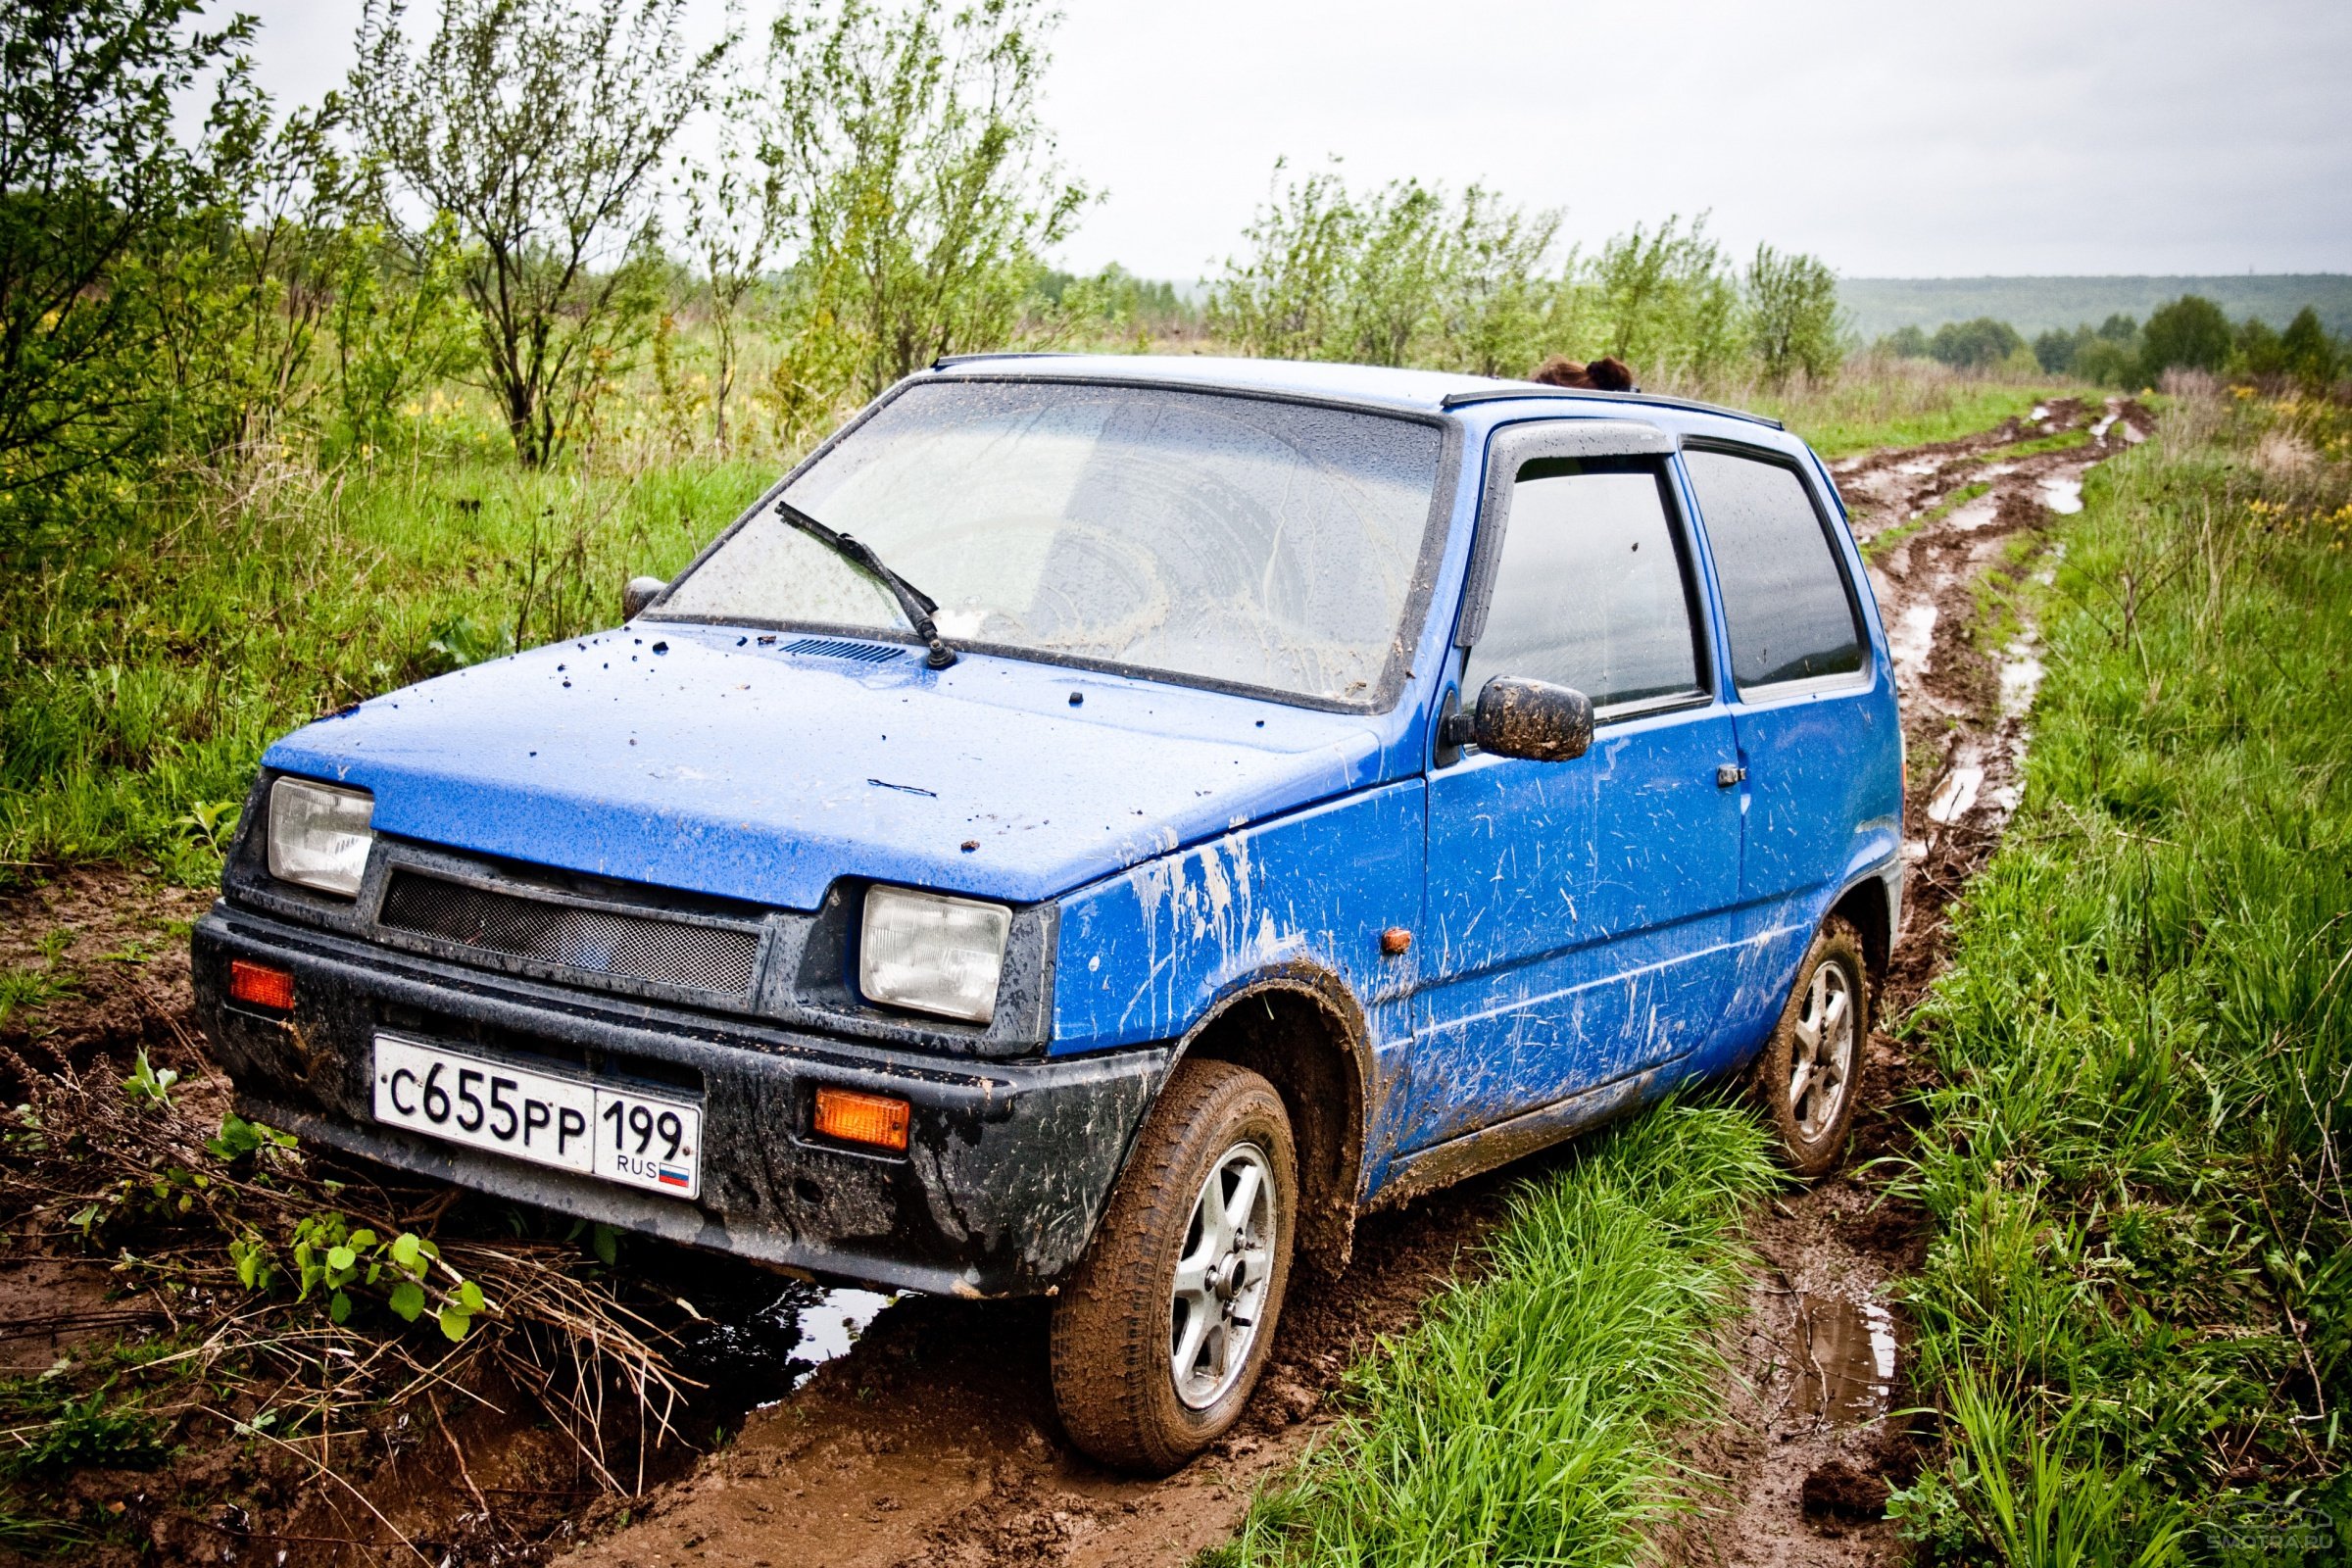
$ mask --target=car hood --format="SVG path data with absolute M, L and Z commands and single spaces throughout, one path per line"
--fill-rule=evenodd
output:
M 359 706 L 287 736 L 266 754 L 265 766 L 370 790 L 377 832 L 551 866 L 799 909 L 813 909 L 836 878 L 875 878 L 1014 902 L 1040 901 L 1159 854 L 1374 780 L 1382 746 L 1366 720 L 1240 696 L 973 654 L 942 672 L 900 646 L 644 622 L 461 670 Z

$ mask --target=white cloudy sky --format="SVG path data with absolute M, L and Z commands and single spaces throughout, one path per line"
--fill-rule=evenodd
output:
M 1322 0 L 1065 0 L 1046 105 L 1069 171 L 1104 194 L 1061 259 L 1088 270 L 1113 259 L 1146 275 L 1191 278 L 1214 269 L 1265 193 L 1276 157 L 1311 165 L 1338 153 L 1352 177 L 1485 181 L 1524 204 L 1564 208 L 1567 237 L 1588 242 L 1671 213 L 1712 212 L 1715 231 L 1740 249 L 1760 239 L 1819 253 L 1846 275 L 2352 270 L 2352 7 L 2343 0 L 2117 0 L 1910 4 L 1486 0 L 1477 6 Z M 362 0 L 232 0 L 261 17 L 260 75 L 282 99 L 311 100 L 342 76 Z M 692 0 L 698 29 L 720 26 L 724 0 Z M 746 0 L 756 20 L 771 0 Z

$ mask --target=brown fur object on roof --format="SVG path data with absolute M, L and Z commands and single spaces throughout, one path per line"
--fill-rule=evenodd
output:
M 1591 388 L 1593 384 L 1588 377 L 1587 366 L 1555 353 L 1548 357 L 1531 372 L 1529 379 L 1539 384 L 1570 388 Z
M 1628 392 L 1639 390 L 1631 366 L 1614 357 L 1604 357 L 1590 363 L 1584 368 L 1587 383 L 1599 391 Z

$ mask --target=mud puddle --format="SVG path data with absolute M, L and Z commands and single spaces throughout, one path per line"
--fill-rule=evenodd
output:
M 1910 1555 L 1883 1515 L 1888 1492 L 1916 1477 L 1921 1440 L 1897 1414 L 1915 1402 L 1908 1381 L 1908 1327 L 1891 1285 L 1922 1261 L 1927 1219 L 1890 1200 L 1868 1161 L 1906 1147 L 1898 1104 L 1925 1075 L 1884 1030 L 1873 1033 L 1852 1158 L 1845 1174 L 1765 1204 L 1751 1219 L 1750 1236 L 1762 1264 L 1749 1279 L 1749 1313 L 1727 1335 L 1722 1424 L 1690 1439 L 1690 1462 L 1721 1483 L 1699 1496 L 1699 1513 L 1662 1538 L 1670 1559 L 1719 1568 L 1896 1563 Z M 1986 644 L 1981 588 L 2032 576 L 2045 582 L 2056 555 L 2043 536 L 2056 517 L 2081 511 L 2083 473 L 2153 429 L 2153 419 L 2126 399 L 2098 408 L 2059 399 L 1973 439 L 1870 456 L 1836 468 L 1888 635 L 1908 744 L 1905 856 L 1911 866 L 1903 939 L 1876 1013 L 1883 1022 L 1909 1010 L 1943 961 L 1949 905 L 1991 853 L 2021 795 L 2032 704 L 2043 673 L 2038 637 L 2029 621 L 1996 646 Z M 2038 436 L 2085 429 L 2084 445 L 2012 458 L 1999 449 Z M 1955 505 L 1959 492 L 1977 484 L 1987 489 Z
M 843 1313 L 845 1291 L 785 1297 L 749 1340 L 765 1346 L 764 1375 L 799 1380 L 784 1396 L 764 1398 L 688 1477 L 637 1499 L 611 1499 L 594 1511 L 570 1563 L 627 1565 L 711 1561 L 763 1565 L 1181 1564 L 1228 1539 L 1256 1488 L 1295 1459 L 1330 1423 L 1329 1396 L 1349 1364 L 1412 1322 L 1435 1291 L 1476 1264 L 1478 1243 L 1501 1216 L 1509 1188 L 1546 1163 L 1543 1157 L 1361 1223 L 1353 1265 L 1340 1282 L 1296 1274 L 1273 1362 L 1239 1428 L 1176 1477 L 1149 1482 L 1108 1472 L 1066 1446 L 1053 1408 L 1048 1370 L 1049 1301 L 972 1302 L 908 1295 L 873 1314 L 843 1352 L 805 1373 L 801 1363 L 835 1342 L 806 1338 Z

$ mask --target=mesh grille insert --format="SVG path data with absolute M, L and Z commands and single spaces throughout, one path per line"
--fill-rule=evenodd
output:
M 905 653 L 904 649 L 844 639 L 810 638 L 798 639 L 784 646 L 783 652 L 833 658 L 857 662 L 879 663 L 899 659 Z
M 382 925 L 502 955 L 691 989 L 742 996 L 751 988 L 760 941 L 756 932 L 690 924 L 630 913 L 555 904 L 479 889 L 405 870 L 394 872 L 379 915 Z

